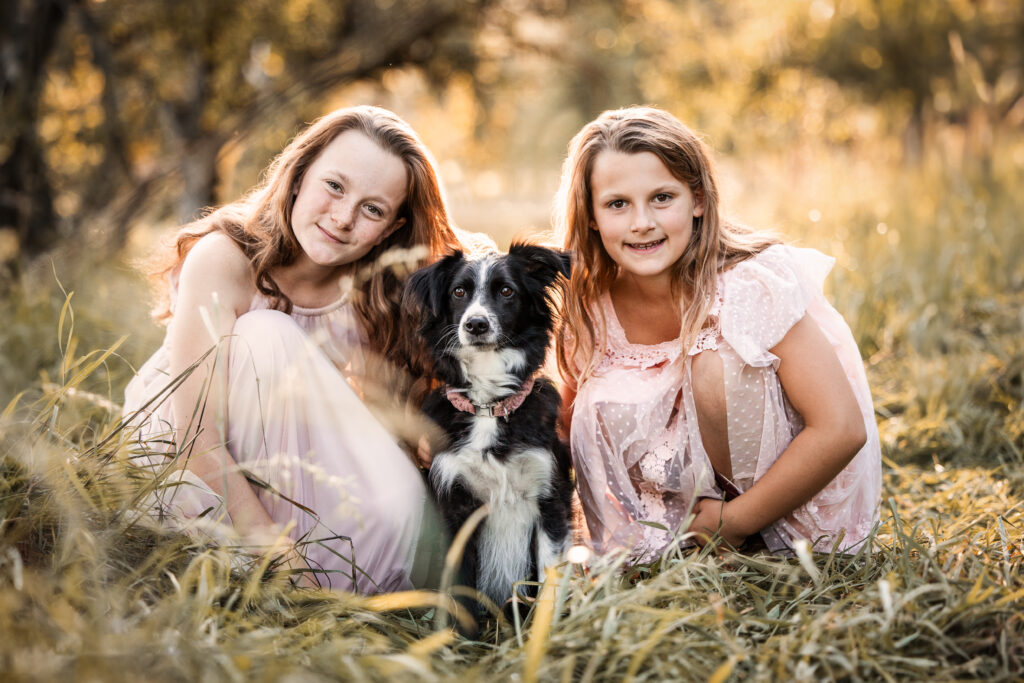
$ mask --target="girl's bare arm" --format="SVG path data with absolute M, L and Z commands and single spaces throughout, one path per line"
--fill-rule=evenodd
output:
M 174 393 L 171 398 L 178 444 L 195 437 L 185 461 L 178 464 L 191 470 L 224 499 L 235 528 L 243 538 L 263 542 L 273 526 L 271 519 L 225 446 L 227 361 L 228 357 L 228 338 L 239 315 L 248 309 L 253 291 L 249 261 L 229 237 L 222 233 L 213 233 L 201 239 L 193 248 L 183 263 L 174 314 L 169 331 L 171 376 L 175 377 L 190 367 L 216 344 L 218 349 L 206 357 Z
M 743 494 L 724 504 L 708 500 L 701 501 L 692 529 L 716 531 L 721 513 L 721 536 L 736 546 L 743 539 L 785 516 L 808 501 L 838 475 L 863 446 L 867 438 L 862 414 L 849 382 L 834 350 L 816 323 L 805 315 L 771 351 L 780 359 L 778 374 L 786 396 L 803 418 L 806 425 L 765 474 Z

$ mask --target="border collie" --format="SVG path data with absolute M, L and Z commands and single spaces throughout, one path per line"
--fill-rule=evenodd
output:
M 538 374 L 549 346 L 554 317 L 551 290 L 560 275 L 569 275 L 569 255 L 539 246 L 516 243 L 506 256 L 492 253 L 470 261 L 459 251 L 413 274 L 405 292 L 421 316 L 419 327 L 420 338 L 429 346 L 435 376 L 445 384 L 426 398 L 422 410 L 446 434 L 445 443 L 435 450 L 429 474 L 430 485 L 452 537 L 472 513 L 486 502 L 490 512 L 468 541 L 462 560 L 462 580 L 501 606 L 512 596 L 514 582 L 525 579 L 543 580 L 545 567 L 556 564 L 567 546 L 571 521 L 570 455 L 555 431 L 561 398 L 550 380 Z

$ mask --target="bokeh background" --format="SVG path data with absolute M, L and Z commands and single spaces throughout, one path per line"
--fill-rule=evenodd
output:
M 161 0 L 12 0 L 3 10 L 3 127 L 0 133 L 0 246 L 6 294 L 35 272 L 27 295 L 73 289 L 110 328 L 132 334 L 126 354 L 151 350 L 153 332 L 140 313 L 147 303 L 124 265 L 156 248 L 158 238 L 207 207 L 239 197 L 302 124 L 336 107 L 367 102 L 393 109 L 412 124 L 436 156 L 454 217 L 463 228 L 487 232 L 503 245 L 514 235 L 545 231 L 567 141 L 582 125 L 604 109 L 646 102 L 667 108 L 703 134 L 718 154 L 728 213 L 750 224 L 778 229 L 795 241 L 828 251 L 839 258 L 839 302 L 855 324 L 861 307 L 891 296 L 921 300 L 924 291 L 901 291 L 873 261 L 891 261 L 890 251 L 925 250 L 901 280 L 948 280 L 946 307 L 964 305 L 969 294 L 953 260 L 980 247 L 993 259 L 981 269 L 995 291 L 1021 289 L 1019 221 L 1008 206 L 1007 225 L 993 226 L 993 200 L 1010 202 L 1024 165 L 1024 12 L 1015 0 L 821 0 L 807 1 L 525 0 L 350 0 L 346 2 Z M 54 347 L 7 331 L 6 356 L 26 353 L 3 371 L 5 396 L 56 359 Z M 886 343 L 861 325 L 868 356 Z
M 8 397 L 57 361 L 57 348 L 36 338 L 66 290 L 75 290 L 78 314 L 94 317 L 110 339 L 132 334 L 123 352 L 135 362 L 152 348 L 158 335 L 145 319 L 145 298 L 127 263 L 156 249 L 157 239 L 204 208 L 239 197 L 302 124 L 336 107 L 367 102 L 393 109 L 412 124 L 436 156 L 453 214 L 462 227 L 490 233 L 497 241 L 548 229 L 550 207 L 567 141 L 581 126 L 604 109 L 646 102 L 665 107 L 702 133 L 718 154 L 728 213 L 750 224 L 778 229 L 794 240 L 838 256 L 837 301 L 853 322 L 887 297 L 945 309 L 966 305 L 975 276 L 988 280 L 992 291 L 1020 291 L 1022 275 L 1014 190 L 1024 170 L 1024 14 L 1016 0 L 908 2 L 897 0 L 734 1 L 598 0 L 350 0 L 345 2 L 160 0 L 11 0 L 1 10 L 3 126 L 0 132 L 0 249 L 5 297 L 25 286 L 36 312 L 21 331 L 7 329 L 1 397 Z M 923 250 L 894 284 L 886 267 L 894 252 Z M 885 345 L 869 316 L 858 328 L 867 357 Z M 962 256 L 980 249 L 988 255 L 977 274 L 960 274 Z M 922 302 L 921 282 L 945 281 L 944 301 Z M 103 346 L 100 329 L 79 330 Z M 993 214 L 1005 210 L 1007 224 L 993 225 Z
M 0 407 L 26 389 L 58 380 L 66 370 L 69 344 L 82 354 L 128 338 L 84 386 L 118 403 L 126 377 L 158 344 L 163 331 L 148 319 L 149 295 L 136 263 L 155 252 L 161 239 L 206 208 L 239 197 L 301 125 L 336 107 L 370 102 L 393 109 L 413 124 L 437 159 L 452 213 L 462 228 L 490 233 L 501 246 L 514 236 L 549 231 L 550 208 L 567 142 L 580 126 L 605 109 L 644 102 L 665 107 L 702 133 L 717 153 L 728 214 L 838 257 L 828 292 L 851 323 L 872 374 L 883 432 L 892 426 L 888 448 L 938 457 L 971 451 L 983 440 L 985 457 L 1021 459 L 1021 338 L 1024 267 L 1020 189 L 1024 173 L 1024 13 L 1016 0 L 908 2 L 893 0 L 733 1 L 597 0 L 275 1 L 15 0 L 3 6 L 3 127 L 0 133 L 0 311 L 4 362 L 0 367 Z M 993 444 L 978 411 L 1010 431 Z M 68 295 L 77 326 L 57 328 Z M 923 426 L 926 438 L 907 438 L 908 425 Z
M 435 0 L 5 0 L 0 6 L 0 669 L 19 680 L 132 679 L 138 661 L 159 680 L 300 678 L 304 680 L 491 677 L 619 679 L 632 673 L 660 680 L 950 678 L 1017 680 L 1024 665 L 1024 188 L 1024 11 L 1019 0 Z M 392 108 L 414 126 L 437 159 L 452 213 L 462 228 L 489 233 L 503 246 L 515 235 L 545 232 L 566 144 L 579 127 L 607 108 L 648 103 L 666 108 L 703 134 L 717 154 L 728 215 L 837 256 L 826 291 L 855 332 L 871 382 L 884 453 L 883 511 L 871 558 L 717 558 L 691 553 L 632 573 L 565 574 L 548 623 L 527 642 L 498 629 L 491 645 L 461 643 L 400 603 L 262 589 L 259 574 L 237 578 L 237 556 L 154 536 L 123 514 L 138 485 L 119 424 L 123 385 L 164 335 L 149 317 L 150 290 L 135 263 L 153 254 L 162 238 L 206 207 L 237 198 L 303 124 L 336 107 L 367 103 Z

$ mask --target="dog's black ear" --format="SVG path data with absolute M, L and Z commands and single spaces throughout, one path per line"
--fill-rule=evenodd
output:
M 509 256 L 519 262 L 530 277 L 535 279 L 543 288 L 552 284 L 559 274 L 569 277 L 571 270 L 571 258 L 568 252 L 526 243 L 513 243 L 509 250 Z
M 440 315 L 450 275 L 463 261 L 464 257 L 461 251 L 456 251 L 433 264 L 420 269 L 410 277 L 405 287 L 403 295 L 403 308 L 407 311 L 420 311 L 432 317 Z

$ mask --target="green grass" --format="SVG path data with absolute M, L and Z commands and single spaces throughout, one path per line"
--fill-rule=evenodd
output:
M 3 302 L 6 393 L 22 395 L 0 422 L 0 671 L 10 680 L 301 680 L 573 680 L 958 679 L 1017 680 L 1024 667 L 1024 249 L 1017 170 L 1000 177 L 954 182 L 940 171 L 888 174 L 856 200 L 826 216 L 802 242 L 841 254 L 829 294 L 855 329 L 867 362 L 885 454 L 882 517 L 869 556 L 806 555 L 794 559 L 674 551 L 651 566 L 626 568 L 613 559 L 563 567 L 546 586 L 526 623 L 500 625 L 469 642 L 440 626 L 438 597 L 427 593 L 372 598 L 296 589 L 257 559 L 232 548 L 214 548 L 159 527 L 132 509 L 142 490 L 160 483 L 131 464 L 134 453 L 118 423 L 119 388 L 158 336 L 148 329 L 108 354 L 85 349 L 110 349 L 142 313 L 91 290 L 97 281 L 139 295 L 127 274 L 82 281 L 73 330 L 64 295 L 43 273 L 26 280 Z M 873 193 L 883 193 L 888 203 L 881 235 Z M 797 224 L 802 205 L 794 213 L 779 220 Z

